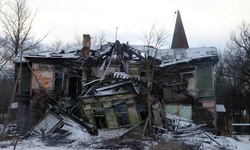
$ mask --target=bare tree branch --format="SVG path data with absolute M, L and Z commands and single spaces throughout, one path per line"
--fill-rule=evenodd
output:
M 241 25 L 236 32 L 232 32 L 230 36 L 230 41 L 229 41 L 225 50 L 224 56 L 220 63 L 221 67 L 221 84 L 219 80 L 217 87 L 221 86 L 217 90 L 217 96 L 223 96 L 222 99 L 227 99 L 230 107 L 231 113 L 236 121 L 241 122 L 242 120 L 242 115 L 243 111 L 249 112 L 250 108 L 250 104 L 249 100 L 248 95 L 250 95 L 250 42 L 250 25 L 243 21 Z M 250 120 L 247 121 L 250 122 Z
M 49 32 L 43 37 L 36 40 L 32 32 L 32 26 L 35 18 L 38 12 L 38 8 L 33 14 L 29 7 L 28 9 L 26 0 L 16 0 L 13 2 L 9 2 L 5 4 L 2 8 L 1 15 L 1 20 L 4 32 L 4 45 L 1 45 L 8 55 L 9 57 L 3 58 L 7 61 L 12 61 L 13 57 L 17 56 L 19 52 L 23 52 L 28 50 L 32 50 L 36 49 L 43 40 L 48 34 Z M 4 68 L 2 67 L 7 64 L 6 63 L 2 63 L 0 68 Z
M 156 30 L 156 25 L 154 24 L 151 28 L 149 32 L 143 32 L 144 39 L 143 40 L 147 48 L 145 50 L 146 56 L 146 70 L 147 72 L 146 76 L 147 86 L 147 97 L 148 115 L 148 122 L 150 130 L 152 127 L 153 120 L 151 106 L 152 106 L 152 102 L 151 93 L 153 89 L 154 77 L 154 71 L 156 58 L 158 51 L 163 45 L 167 37 L 167 32 L 164 30 Z
M 102 45 L 106 43 L 106 34 L 103 32 L 100 33 L 95 35 L 91 37 L 91 45 L 95 46 L 96 45 Z

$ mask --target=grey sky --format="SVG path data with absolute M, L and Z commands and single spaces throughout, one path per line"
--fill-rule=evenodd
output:
M 118 26 L 118 40 L 125 42 L 129 41 L 132 44 L 143 44 L 143 31 L 149 31 L 154 23 L 159 29 L 163 28 L 168 31 L 170 36 L 167 40 L 166 47 L 168 47 L 171 43 L 171 38 L 174 29 L 175 17 L 174 12 L 179 9 L 180 11 L 182 19 L 190 47 L 214 46 L 221 50 L 224 49 L 226 42 L 229 40 L 230 32 L 235 31 L 244 19 L 248 23 L 250 23 L 250 8 L 249 10 L 250 0 L 167 0 L 69 0 L 28 0 L 29 5 L 34 11 L 37 7 L 39 11 L 34 23 L 34 31 L 38 37 L 46 34 L 50 29 L 50 33 L 45 41 L 49 43 L 58 39 L 60 39 L 66 42 L 71 42 L 74 38 L 74 34 L 80 35 L 86 33 L 93 35 L 104 32 L 108 41 L 114 41 L 116 28 Z

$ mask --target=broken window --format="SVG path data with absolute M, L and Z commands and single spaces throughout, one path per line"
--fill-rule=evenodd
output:
M 139 101 L 139 97 L 137 101 L 136 99 L 136 105 L 139 116 L 140 114 L 141 121 L 144 120 L 146 120 L 148 116 L 148 114 L 147 116 L 148 112 L 146 108 L 147 104 L 146 106 L 146 102 L 145 99 L 144 101 L 142 97 Z
M 27 67 L 22 67 L 22 71 L 21 84 L 21 89 L 22 95 L 26 95 L 26 96 L 30 95 L 31 79 L 31 72 L 29 68 Z
M 64 95 L 63 96 L 69 95 L 68 94 L 68 76 L 65 74 L 66 70 L 66 69 L 60 66 L 55 66 L 55 89 L 54 87 L 55 92 L 62 92 L 60 93 Z
M 55 66 L 55 86 L 54 90 L 57 92 L 60 92 L 62 89 L 63 75 L 63 68 L 59 66 Z
M 118 104 L 114 106 L 114 109 L 118 120 L 119 126 L 122 126 L 129 125 L 129 121 L 128 119 L 126 106 L 124 101 L 123 103 Z
M 184 84 L 188 84 L 190 78 L 194 78 L 194 72 L 192 71 L 188 72 L 184 72 L 180 73 L 181 77 L 181 82 Z
M 95 124 L 97 128 L 101 129 L 102 128 L 107 128 L 106 122 L 105 119 L 105 115 L 102 104 L 101 102 L 96 102 L 98 103 L 93 103 L 92 106 L 93 113 L 94 119 Z
M 146 76 L 146 72 L 142 72 L 144 71 L 140 72 L 140 76 L 142 77 Z
M 69 80 L 69 96 L 76 97 L 79 91 L 78 88 L 79 90 L 78 79 L 77 77 L 70 77 Z
M 196 84 L 195 73 L 194 69 L 196 69 L 191 67 L 189 68 L 184 68 L 188 71 L 186 72 L 182 72 L 180 73 L 181 79 L 181 83 L 186 85 L 186 89 L 188 93 L 188 95 L 195 97 L 196 97 L 197 93 L 196 95 Z
M 96 126 L 98 129 L 107 128 L 105 120 L 105 116 L 103 110 L 93 110 L 94 115 L 94 119 Z
M 63 74 L 58 72 L 56 72 L 55 75 L 55 86 L 54 90 L 58 92 L 61 91 L 62 87 L 62 78 Z

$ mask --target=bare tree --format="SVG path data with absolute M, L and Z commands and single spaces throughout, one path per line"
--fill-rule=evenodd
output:
M 63 41 L 61 39 L 57 38 L 56 40 L 51 43 L 50 49 L 52 49 L 54 51 L 59 51 L 63 49 L 64 45 Z
M 105 36 L 106 36 L 104 32 L 102 32 L 98 34 L 93 36 L 91 39 L 91 45 L 94 45 L 92 46 L 97 45 L 101 45 L 105 44 L 106 41 Z
M 5 3 L 4 4 L 2 0 L 0 0 L 0 13 L 2 9 L 2 7 Z
M 216 96 L 226 99 L 225 104 L 232 115 L 235 121 L 242 122 L 242 118 L 244 111 L 249 112 L 250 108 L 250 101 L 247 99 L 250 94 L 250 65 L 249 67 L 250 59 L 250 25 L 243 21 L 241 26 L 238 28 L 237 32 L 232 32 L 230 37 L 230 41 L 228 43 L 224 53 L 223 58 L 217 69 L 218 80 L 217 85 L 216 92 Z
M 147 47 L 145 51 L 146 65 L 146 70 L 147 92 L 147 97 L 148 115 L 148 119 L 149 127 L 151 130 L 153 122 L 152 117 L 152 98 L 151 94 L 154 82 L 154 75 L 156 59 L 158 52 L 158 51 L 163 45 L 165 41 L 168 36 L 166 31 L 163 29 L 158 30 L 156 29 L 156 25 L 154 24 L 151 28 L 149 32 L 144 32 L 143 34 L 144 38 L 143 40 L 146 46 Z
M 27 5 L 26 0 L 16 0 L 13 2 L 9 2 L 5 4 L 2 8 L 1 15 L 1 22 L 3 26 L 4 37 L 3 39 L 2 46 L 4 49 L 4 53 L 2 57 L 0 69 L 1 69 L 5 66 L 7 62 L 13 59 L 19 52 L 23 52 L 28 50 L 32 50 L 37 48 L 42 40 L 46 37 L 48 33 L 42 38 L 35 40 L 34 34 L 32 32 L 32 25 L 35 18 L 38 12 L 37 10 L 33 13 Z
M 54 41 L 53 41 L 49 47 L 49 49 L 53 50 L 51 51 L 59 52 L 66 49 L 71 47 L 73 46 L 77 46 L 82 45 L 82 40 L 79 36 L 75 34 L 74 39 L 74 41 L 72 42 L 64 42 L 60 39 L 58 38 Z
M 231 69 L 232 70 L 227 70 L 229 71 L 233 71 L 234 73 L 234 70 L 240 71 L 242 74 L 237 76 L 236 77 L 241 80 L 250 83 L 250 65 L 249 67 L 250 59 L 250 25 L 243 21 L 241 26 L 240 26 L 237 34 L 234 32 L 231 33 L 230 41 L 227 46 L 225 53 L 225 59 L 224 59 L 227 64 Z M 229 76 L 229 72 L 228 73 Z
M 51 43 L 50 49 L 54 51 L 59 51 L 69 48 L 73 46 L 77 46 L 82 45 L 83 38 L 82 35 L 78 34 L 74 34 L 74 41 L 72 42 L 64 42 L 60 39 L 59 38 L 55 40 L 55 41 Z M 96 45 L 101 45 L 105 44 L 106 41 L 104 32 L 101 33 L 96 35 L 95 35 L 91 37 L 91 45 L 95 46 Z
M 82 45 L 83 37 L 83 36 L 78 34 L 74 34 L 74 45 Z
M 37 49 L 42 40 L 46 37 L 48 33 L 42 38 L 36 39 L 35 39 L 33 31 L 32 33 L 32 28 L 33 22 L 38 12 L 37 9 L 33 14 L 32 12 L 27 5 L 26 0 L 16 0 L 12 1 L 9 1 L 2 6 L 0 14 L 0 19 L 2 24 L 4 36 L 3 37 L 0 44 L 1 44 L 2 56 L 0 60 L 0 70 L 1 70 L 10 62 L 12 62 L 13 58 L 16 56 L 20 53 L 22 56 L 22 52 L 26 51 L 31 50 Z M 14 100 L 14 96 L 16 96 L 17 83 L 21 83 L 20 78 L 21 80 L 21 66 L 19 70 L 16 65 L 15 68 L 15 79 L 17 79 L 13 88 L 14 89 L 12 94 L 11 95 L 11 100 L 9 101 L 9 105 L 8 109 L 7 118 L 5 121 L 4 129 L 2 135 L 2 137 L 8 121 L 8 117 L 10 113 L 10 106 Z

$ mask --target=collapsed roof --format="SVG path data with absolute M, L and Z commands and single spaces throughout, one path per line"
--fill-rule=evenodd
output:
M 214 47 L 208 47 L 190 48 L 168 49 L 158 49 L 144 45 L 128 45 L 124 44 L 128 47 L 131 56 L 130 59 L 138 61 L 140 59 L 142 59 L 148 57 L 155 58 L 161 62 L 159 66 L 160 67 L 165 67 L 177 64 L 190 62 L 192 61 L 205 59 L 209 59 L 216 62 L 218 61 L 218 56 L 217 49 Z M 82 46 L 74 46 L 67 49 L 63 50 L 59 52 L 47 51 L 37 51 L 39 52 L 27 51 L 23 52 L 21 56 L 20 52 L 17 57 L 14 59 L 14 63 L 16 63 L 25 62 L 25 58 L 50 58 L 55 59 L 59 58 L 70 59 L 77 59 L 81 57 Z M 95 46 L 91 46 L 90 49 L 91 53 L 90 56 L 94 58 L 103 57 L 103 59 L 106 55 L 110 55 L 112 47 L 116 43 L 107 43 L 109 44 Z M 112 58 L 116 58 L 118 54 L 114 52 Z M 123 50 L 123 55 L 129 55 L 129 54 L 125 54 Z M 22 59 L 21 61 L 21 57 L 22 55 Z

